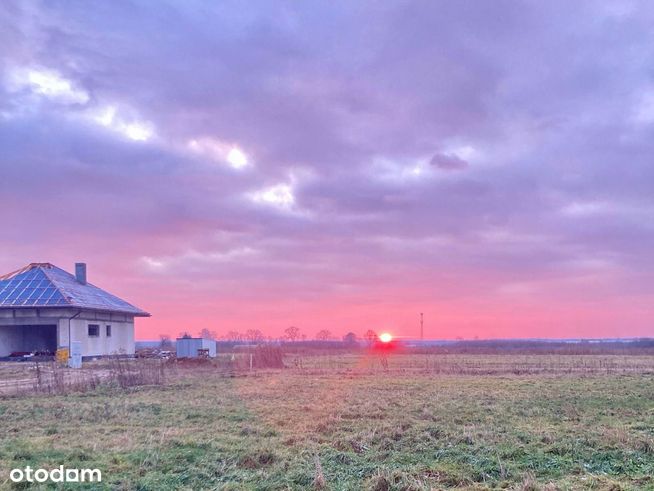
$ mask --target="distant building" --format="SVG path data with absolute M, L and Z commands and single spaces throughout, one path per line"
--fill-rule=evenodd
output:
M 187 337 L 176 338 L 176 354 L 177 358 L 197 358 L 201 356 L 214 357 L 216 356 L 216 341 L 212 339 Z
M 49 263 L 32 263 L 27 266 L 0 277 L 0 357 L 5 357 L 15 352 L 38 352 L 53 353 L 59 348 L 70 348 L 70 341 L 80 341 L 82 348 L 82 356 L 99 356 L 115 354 L 133 355 L 135 350 L 134 337 L 134 317 L 146 317 L 150 314 L 91 284 L 86 282 L 86 264 L 78 262 L 73 275 Z

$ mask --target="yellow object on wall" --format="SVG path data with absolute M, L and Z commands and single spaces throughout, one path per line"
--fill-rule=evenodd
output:
M 56 354 L 56 361 L 64 364 L 68 363 L 69 354 L 69 350 L 66 346 L 66 348 L 61 348 L 57 349 Z

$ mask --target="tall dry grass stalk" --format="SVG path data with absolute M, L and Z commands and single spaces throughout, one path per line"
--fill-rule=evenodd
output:
M 163 385 L 165 381 L 165 364 L 160 360 L 134 360 L 123 358 L 110 358 L 104 363 L 92 364 L 82 369 L 71 369 L 54 362 L 49 363 L 35 362 L 33 366 L 33 377 L 30 384 L 28 380 L 17 380 L 15 386 L 9 392 L 15 394 L 43 394 L 62 395 L 77 392 L 86 392 L 94 390 L 100 386 L 117 387 L 124 389 L 131 387 L 150 385 Z
M 323 490 L 327 488 L 327 484 L 319 457 L 316 455 L 314 459 L 315 467 L 315 471 L 314 475 L 313 484 L 314 489 L 319 490 Z
M 165 381 L 165 373 L 164 364 L 161 360 L 153 359 L 145 359 L 136 361 L 123 358 L 111 358 L 109 361 L 109 373 L 107 378 L 109 382 L 124 388 L 147 385 L 162 385 Z

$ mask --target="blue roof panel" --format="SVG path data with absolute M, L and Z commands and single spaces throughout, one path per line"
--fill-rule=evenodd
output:
M 42 270 L 35 268 L 30 270 L 20 273 L 6 280 L 0 280 L 0 306 L 6 306 L 17 307 L 28 306 L 35 307 L 49 305 L 67 306 L 68 304 L 62 293 L 57 290 Z
M 0 308 L 33 307 L 71 307 L 132 314 L 136 316 L 149 316 L 148 313 L 109 293 L 89 283 L 82 284 L 71 274 L 49 263 L 33 263 L 17 271 L 0 277 Z

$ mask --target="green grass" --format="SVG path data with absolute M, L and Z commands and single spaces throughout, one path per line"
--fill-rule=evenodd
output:
M 301 370 L 288 370 L 231 378 L 209 371 L 182 370 L 164 387 L 143 388 L 129 392 L 105 389 L 78 395 L 0 399 L 0 485 L 9 489 L 8 472 L 13 467 L 55 467 L 59 465 L 101 469 L 105 489 L 255 489 L 260 490 L 325 488 L 334 490 L 385 489 L 654 489 L 654 380 L 651 375 L 634 373 L 589 374 L 467 375 L 422 373 L 341 371 L 311 375 Z

